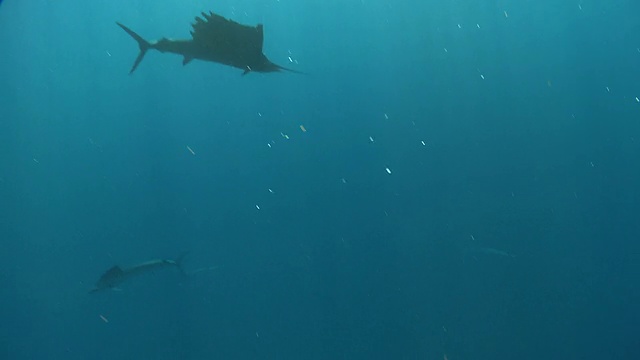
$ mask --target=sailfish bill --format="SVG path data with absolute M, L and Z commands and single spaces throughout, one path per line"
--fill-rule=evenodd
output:
M 93 293 L 103 290 L 114 289 L 119 285 L 132 277 L 164 268 L 178 268 L 184 275 L 184 271 L 182 267 L 182 261 L 184 254 L 175 260 L 163 259 L 155 259 L 132 266 L 123 268 L 116 265 L 107 270 L 99 279 L 96 283 L 93 289 L 88 292 Z

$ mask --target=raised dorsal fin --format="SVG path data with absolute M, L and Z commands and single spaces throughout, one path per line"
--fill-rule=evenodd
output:
M 105 272 L 102 276 L 103 278 L 108 277 L 113 277 L 121 275 L 123 272 L 123 271 L 118 265 L 114 266 Z
M 263 32 L 263 26 L 262 24 L 258 24 L 256 27 L 256 30 L 258 34 L 258 41 L 255 43 L 259 43 L 259 50 L 261 54 L 263 50 L 263 41 L 264 37 Z

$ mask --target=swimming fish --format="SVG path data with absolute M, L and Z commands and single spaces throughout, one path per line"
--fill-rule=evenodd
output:
M 175 40 L 165 38 L 155 41 L 147 41 L 126 26 L 118 22 L 115 23 L 131 36 L 138 44 L 140 51 L 129 73 L 135 71 L 149 49 L 154 49 L 164 53 L 168 52 L 183 56 L 183 66 L 195 59 L 223 64 L 243 70 L 243 75 L 253 72 L 270 72 L 287 71 L 296 73 L 300 72 L 273 63 L 263 54 L 263 25 L 259 24 L 255 26 L 242 25 L 212 12 L 206 13 L 202 12 L 202 17 L 196 16 L 195 21 L 192 25 L 191 39 Z
M 103 274 L 96 283 L 94 288 L 89 291 L 90 294 L 101 290 L 112 289 L 116 289 L 118 285 L 135 276 L 145 273 L 164 268 L 174 267 L 180 270 L 184 275 L 184 271 L 182 267 L 182 260 L 185 255 L 181 255 L 177 260 L 161 259 L 152 260 L 128 267 L 123 268 L 117 265 L 112 267 Z

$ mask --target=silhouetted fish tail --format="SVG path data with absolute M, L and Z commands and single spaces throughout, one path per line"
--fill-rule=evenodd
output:
M 137 41 L 140 49 L 140 52 L 134 63 L 130 71 L 130 74 L 134 72 L 144 57 L 147 51 L 151 48 L 152 44 L 147 41 L 140 36 L 136 33 L 124 25 L 118 22 L 115 23 L 119 26 L 133 38 Z

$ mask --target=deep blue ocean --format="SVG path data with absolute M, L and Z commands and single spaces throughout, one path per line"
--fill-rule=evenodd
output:
M 121 1 L 5 0 L 0 7 L 0 360 L 42 359 L 445 359 L 640 359 L 640 3 L 636 0 L 466 0 L 441 1 L 319 0 Z M 264 24 L 264 54 L 275 63 L 304 73 L 248 73 L 225 65 L 195 60 L 183 67 L 181 56 L 150 50 L 134 74 L 128 73 L 139 51 L 136 42 L 115 23 L 123 23 L 148 40 L 190 38 L 191 23 L 202 11 L 211 11 L 246 25 Z M 143 274 L 105 291 L 88 293 L 104 272 L 115 265 L 125 268 L 154 259 L 175 259 L 185 252 L 184 274 L 171 267 Z

